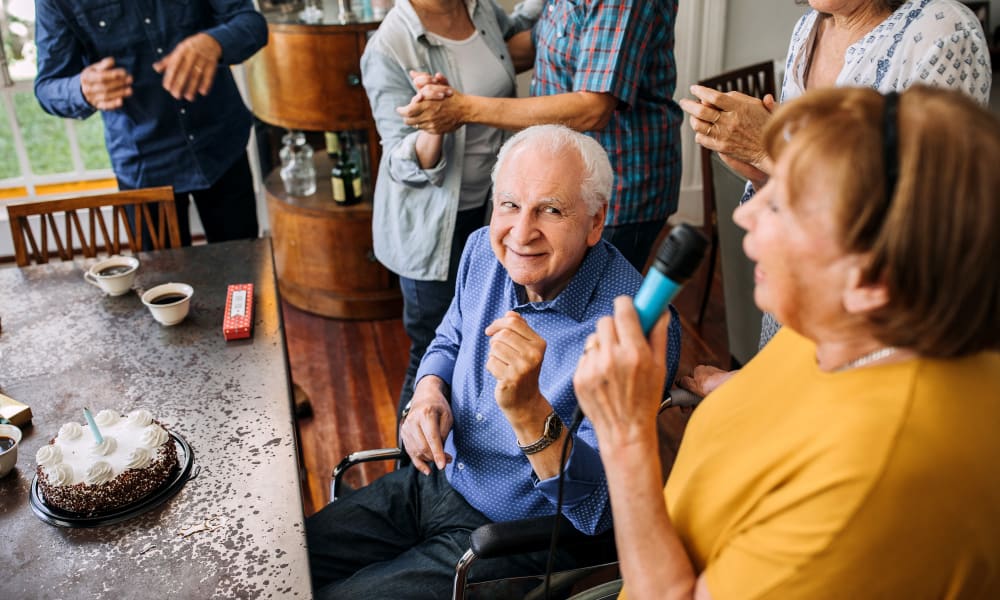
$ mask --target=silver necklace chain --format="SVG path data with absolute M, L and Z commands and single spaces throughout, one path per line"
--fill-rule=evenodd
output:
M 890 356 L 896 352 L 897 348 L 889 346 L 880 348 L 874 351 L 852 360 L 835 369 L 835 372 L 838 372 L 861 367 Z

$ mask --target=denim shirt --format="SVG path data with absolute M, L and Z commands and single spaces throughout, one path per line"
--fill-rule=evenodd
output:
M 612 245 L 603 240 L 589 250 L 567 287 L 550 301 L 524 302 L 524 287 L 514 283 L 491 249 L 488 228 L 481 228 L 469 237 L 459 268 L 455 297 L 422 361 L 416 377 L 436 375 L 450 385 L 454 423 L 444 448 L 454 459 L 445 469 L 452 487 L 479 511 L 495 522 L 554 514 L 558 493 L 558 477 L 539 480 L 526 456 L 520 451 L 514 432 L 495 399 L 496 378 L 485 369 L 491 342 L 483 330 L 510 310 L 517 311 L 547 344 L 538 382 L 540 391 L 567 426 L 578 403 L 571 381 L 588 335 L 594 331 L 597 319 L 613 312 L 614 297 L 636 294 L 643 278 Z M 590 534 L 606 530 L 611 523 L 608 489 L 591 422 L 585 418 L 576 434 L 564 473 L 564 515 L 582 532 Z M 668 388 L 676 374 L 681 348 L 680 322 L 673 308 L 668 336 Z
M 209 188 L 245 151 L 252 119 L 238 92 L 231 71 L 225 65 L 241 63 L 267 43 L 267 25 L 250 0 L 36 0 L 36 39 L 38 50 L 38 75 L 35 81 L 35 95 L 45 111 L 56 116 L 85 119 L 97 110 L 84 99 L 80 85 L 80 73 L 85 67 L 109 56 L 133 76 L 133 95 L 125 99 L 122 109 L 101 112 L 105 127 L 105 141 L 116 176 L 123 186 L 133 188 L 172 184 L 176 193 Z M 223 51 L 210 94 L 190 102 L 173 98 L 162 86 L 162 75 L 153 71 L 152 64 L 169 54 L 179 42 L 201 31 L 218 41 Z
M 444 136 L 441 160 L 429 169 L 421 168 L 416 155 L 417 130 L 405 124 L 395 108 L 407 105 L 416 92 L 409 75 L 410 70 L 444 74 L 455 89 L 463 90 L 457 67 L 446 48 L 431 38 L 408 0 L 398 0 L 367 44 L 361 60 L 362 77 L 383 148 L 373 202 L 373 242 L 375 255 L 382 264 L 399 275 L 412 279 L 427 281 L 447 281 L 452 238 L 458 209 L 465 144 L 465 127 Z M 473 23 L 489 48 L 498 55 L 514 88 L 515 70 L 504 41 L 514 34 L 530 28 L 540 12 L 542 0 L 529 0 L 517 6 L 510 17 L 492 0 L 466 0 Z

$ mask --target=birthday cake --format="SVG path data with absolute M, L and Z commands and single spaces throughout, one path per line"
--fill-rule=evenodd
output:
M 112 410 L 102 410 L 93 419 L 102 442 L 97 442 L 98 435 L 85 424 L 70 421 L 60 428 L 58 435 L 36 453 L 38 487 L 46 505 L 86 516 L 101 515 L 133 503 L 158 490 L 179 468 L 175 444 L 166 429 L 145 410 L 140 409 L 123 416 Z

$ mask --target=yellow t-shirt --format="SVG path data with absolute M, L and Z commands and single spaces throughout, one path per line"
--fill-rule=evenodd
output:
M 1000 353 L 985 353 L 958 360 L 918 359 L 827 374 L 816 366 L 814 344 L 785 327 L 755 359 L 699 406 L 688 425 L 679 454 L 664 491 L 667 509 L 698 572 L 704 572 L 714 599 L 745 598 L 1000 598 Z

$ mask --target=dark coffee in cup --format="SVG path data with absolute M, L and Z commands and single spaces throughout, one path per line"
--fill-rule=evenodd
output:
M 6 436 L 0 436 L 0 453 L 5 452 L 11 448 L 16 444 L 16 440 L 10 437 Z
M 174 303 L 185 299 L 187 295 L 174 293 L 170 293 L 158 296 L 149 301 L 151 304 L 158 305 L 165 305 Z
M 98 271 L 98 275 L 102 277 L 108 277 L 122 274 L 127 273 L 133 269 L 133 267 L 126 265 L 115 265 L 108 267 L 104 268 Z

